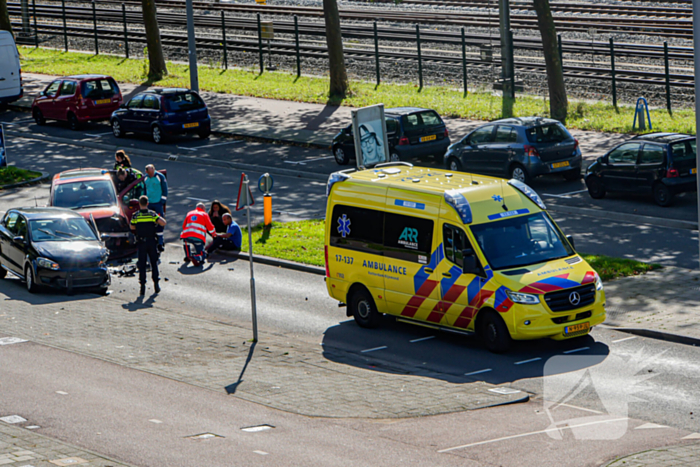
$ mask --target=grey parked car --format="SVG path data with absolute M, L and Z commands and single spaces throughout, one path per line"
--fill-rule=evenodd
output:
M 444 157 L 445 166 L 450 170 L 480 173 L 516 179 L 528 184 L 536 176 L 552 173 L 562 174 L 566 180 L 577 180 L 581 175 L 582 155 L 577 141 L 559 121 L 537 117 L 511 118 L 498 120 L 477 128 L 461 140 L 449 147 Z

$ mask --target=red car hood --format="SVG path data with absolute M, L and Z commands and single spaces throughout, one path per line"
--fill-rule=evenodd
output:
M 91 213 L 95 220 L 105 218 L 111 217 L 117 214 L 120 214 L 120 209 L 116 206 L 112 206 L 108 207 L 100 207 L 98 208 L 80 209 L 76 211 L 89 221 Z

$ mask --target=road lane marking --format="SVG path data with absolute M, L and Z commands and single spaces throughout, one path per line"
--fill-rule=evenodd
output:
M 177 145 L 176 147 L 180 149 L 191 151 L 195 151 L 199 148 L 192 148 L 184 147 Z
M 541 360 L 541 358 L 539 357 L 534 358 L 514 363 L 515 365 L 519 365 L 533 362 Z
M 213 144 L 209 144 L 198 146 L 193 148 L 181 146 L 177 145 L 176 147 L 182 149 L 192 151 L 214 147 L 231 144 L 235 144 L 243 142 L 243 140 L 237 140 L 233 141 Z
M 60 391 L 56 391 L 55 390 L 56 394 L 63 395 L 68 395 L 68 393 L 63 391 L 58 390 Z
M 415 339 L 409 341 L 410 343 L 414 343 L 423 341 L 428 340 L 436 337 L 434 336 L 429 336 L 427 337 L 426 337 Z
M 2 337 L 4 338 L 0 338 L 0 345 L 9 345 L 19 343 L 27 342 L 27 340 L 16 337 Z
M 148 421 L 156 424 L 162 424 L 163 422 L 159 420 L 155 419 L 151 419 Z
M 563 198 L 567 199 L 571 197 L 568 195 L 570 195 L 582 193 L 588 191 L 587 189 L 583 189 L 585 190 L 581 190 L 567 193 L 559 194 L 552 194 L 544 193 L 541 195 L 546 196 L 559 198 Z
M 463 374 L 466 376 L 468 376 L 474 375 L 490 372 L 493 370 L 491 368 L 487 368 L 487 369 L 480 370 L 468 373 Z
M 652 423 L 647 423 L 634 428 L 635 430 L 646 429 L 652 429 L 669 428 L 668 426 Z
M 635 339 L 638 337 L 636 336 L 631 336 L 633 337 L 628 337 L 616 340 L 613 340 L 612 343 L 617 343 L 630 340 Z
M 383 346 L 379 347 L 369 349 L 363 350 L 362 349 L 361 353 L 365 353 L 388 348 L 387 346 Z
M 503 437 L 469 444 L 438 450 L 437 453 L 444 453 L 460 449 L 487 444 L 489 444 L 501 441 L 520 438 L 540 434 L 564 430 L 568 430 L 581 427 L 607 423 L 621 422 L 629 419 L 625 417 L 623 418 L 591 422 L 554 428 L 525 433 Z
M 110 134 L 112 134 L 111 130 L 110 132 L 99 133 L 95 134 L 89 134 L 85 133 L 86 136 L 95 138 Z
M 598 414 L 603 414 L 603 412 L 577 406 L 565 403 L 556 403 L 552 406 L 555 407 L 564 406 L 566 407 L 573 408 L 578 410 L 585 411 Z
M 253 451 L 253 452 L 260 455 L 268 455 L 268 453 L 264 451 L 257 450 Z
M 210 200 L 204 199 L 191 197 L 187 197 L 187 199 L 188 199 L 196 201 L 207 202 Z
M 308 159 L 301 161 L 288 161 L 286 160 L 283 162 L 298 165 L 304 165 L 309 162 L 313 162 L 322 160 L 331 159 L 335 157 L 333 156 L 326 156 L 322 157 L 313 159 Z
M 590 348 L 588 347 L 584 347 L 580 348 L 562 352 L 565 354 L 569 354 L 578 352 L 582 351 L 587 350 Z

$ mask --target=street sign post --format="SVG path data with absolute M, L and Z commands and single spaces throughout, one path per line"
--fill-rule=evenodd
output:
M 237 210 L 245 208 L 246 212 L 248 233 L 248 242 L 250 270 L 251 309 L 252 313 L 253 342 L 258 342 L 257 318 L 255 285 L 253 259 L 253 250 L 251 218 L 250 207 L 254 202 L 250 189 L 248 176 L 242 172 L 236 209 Z
M 272 201 L 270 193 L 274 183 L 272 178 L 269 173 L 265 173 L 259 178 L 258 182 L 258 186 L 259 190 L 263 193 L 264 221 L 264 225 L 267 230 L 271 227 L 272 217 Z
M 261 21 L 261 35 L 262 39 L 266 39 L 268 47 L 268 70 L 272 71 L 277 68 L 272 65 L 271 56 L 271 46 L 270 41 L 274 39 L 274 26 L 272 21 Z
M 694 58 L 695 93 L 695 108 L 696 130 L 696 142 L 700 143 L 700 75 L 697 73 L 700 73 L 700 0 L 693 0 L 693 26 Z M 696 167 L 700 167 L 700 152 L 696 151 Z M 697 193 L 700 198 L 700 175 L 697 175 L 696 180 L 698 189 Z M 698 214 L 700 215 L 700 202 L 698 205 Z M 697 223 L 700 229 L 700 216 Z
M 197 65 L 197 55 L 195 37 L 194 21 L 193 4 L 192 0 L 186 0 L 186 7 L 187 27 L 188 43 L 189 66 L 190 76 L 190 87 L 194 92 L 199 92 L 198 72 Z

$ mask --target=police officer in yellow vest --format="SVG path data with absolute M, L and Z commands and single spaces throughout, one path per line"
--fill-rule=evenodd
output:
M 159 254 L 157 248 L 158 243 L 157 230 L 157 226 L 166 226 L 166 221 L 155 212 L 147 208 L 149 203 L 147 195 L 139 197 L 139 204 L 140 210 L 134 214 L 131 220 L 131 229 L 135 234 L 138 241 L 138 264 L 140 288 L 140 296 L 145 295 L 146 279 L 146 265 L 147 257 L 150 262 L 155 293 L 160 293 L 159 281 L 158 258 Z

